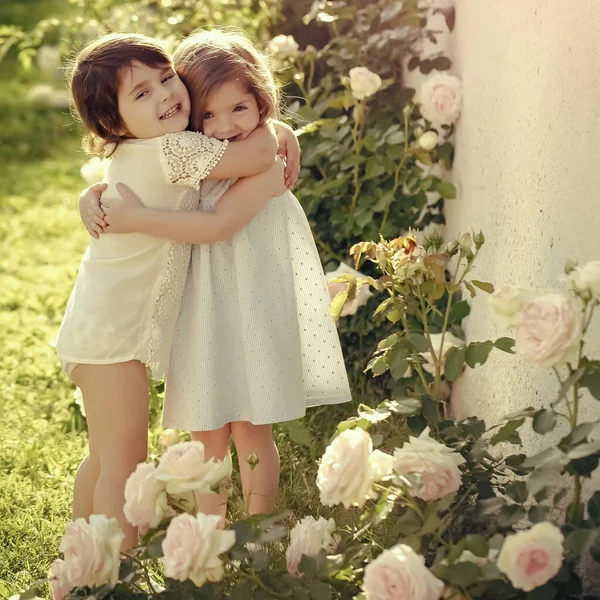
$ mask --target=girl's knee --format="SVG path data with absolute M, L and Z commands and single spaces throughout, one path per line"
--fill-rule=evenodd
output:
M 231 428 L 230 424 L 227 424 L 219 429 L 215 430 L 191 432 L 191 439 L 194 441 L 198 441 L 205 445 L 206 458 L 221 458 L 228 453 L 229 447 L 229 441 L 231 437 Z
M 232 434 L 235 443 L 247 443 L 251 442 L 257 444 L 269 443 L 273 441 L 272 434 L 272 425 L 255 425 L 247 421 L 240 421 L 231 424 Z

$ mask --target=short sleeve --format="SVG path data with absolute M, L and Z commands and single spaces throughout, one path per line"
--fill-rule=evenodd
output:
M 161 137 L 161 143 L 160 154 L 161 162 L 167 181 L 174 185 L 189 186 L 199 190 L 201 180 L 206 177 L 222 157 L 226 149 L 228 140 L 222 141 L 214 138 L 210 138 L 200 133 L 185 131 L 176 133 L 167 134 Z

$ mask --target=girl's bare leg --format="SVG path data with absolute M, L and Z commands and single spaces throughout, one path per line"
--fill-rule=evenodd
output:
M 238 455 L 244 498 L 249 514 L 269 513 L 273 511 L 278 491 L 280 468 L 279 455 L 272 434 L 272 425 L 254 425 L 248 421 L 231 423 L 231 431 Z M 253 469 L 246 459 L 254 452 L 258 459 L 258 463 Z
M 230 423 L 219 429 L 207 431 L 197 431 L 191 432 L 191 436 L 192 440 L 202 442 L 205 448 L 205 461 L 214 458 L 222 461 L 229 453 L 229 442 L 231 435 L 231 430 Z M 227 507 L 227 495 L 226 491 L 222 491 L 220 495 L 212 494 L 202 494 L 197 496 L 198 511 L 207 514 L 212 514 L 219 515 L 222 519 L 224 525 Z
M 123 512 L 125 483 L 138 464 L 146 460 L 148 439 L 148 389 L 146 367 L 137 360 L 108 365 L 78 365 L 73 373 L 73 380 L 81 389 L 88 422 L 92 431 L 92 441 L 96 447 L 90 450 L 99 457 L 100 471 L 93 493 L 93 513 L 116 518 L 125 535 L 121 550 L 126 551 L 138 543 L 137 529 L 128 523 Z
M 88 520 L 93 511 L 93 503 L 94 493 L 100 473 L 100 457 L 95 442 L 93 430 L 93 424 L 88 423 L 88 438 L 89 454 L 84 458 L 79 467 L 75 478 L 72 509 L 72 520 L 82 517 Z

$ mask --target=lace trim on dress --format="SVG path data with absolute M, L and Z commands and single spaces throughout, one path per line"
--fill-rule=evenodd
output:
M 207 137 L 200 133 L 186 131 L 164 135 L 161 139 L 162 145 L 160 155 L 168 179 L 171 184 L 189 186 L 199 190 L 201 180 L 205 178 L 221 159 L 227 147 L 228 141 L 223 141 Z
M 168 369 L 172 342 L 176 321 L 178 317 L 190 260 L 192 245 L 172 242 L 170 246 L 163 273 L 153 299 L 147 348 L 147 354 L 145 362 L 150 368 L 155 379 L 161 379 L 166 373 Z M 199 196 L 197 191 L 188 187 L 182 191 L 176 210 L 192 210 L 198 208 Z

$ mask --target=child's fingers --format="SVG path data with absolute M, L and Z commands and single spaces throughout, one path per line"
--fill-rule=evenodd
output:
M 99 233 L 91 226 L 87 226 L 86 224 L 86 229 L 91 237 L 98 239 L 99 237 Z
M 94 224 L 102 229 L 103 229 L 105 224 L 104 218 L 104 214 L 102 211 L 102 216 L 92 215 L 92 220 Z

